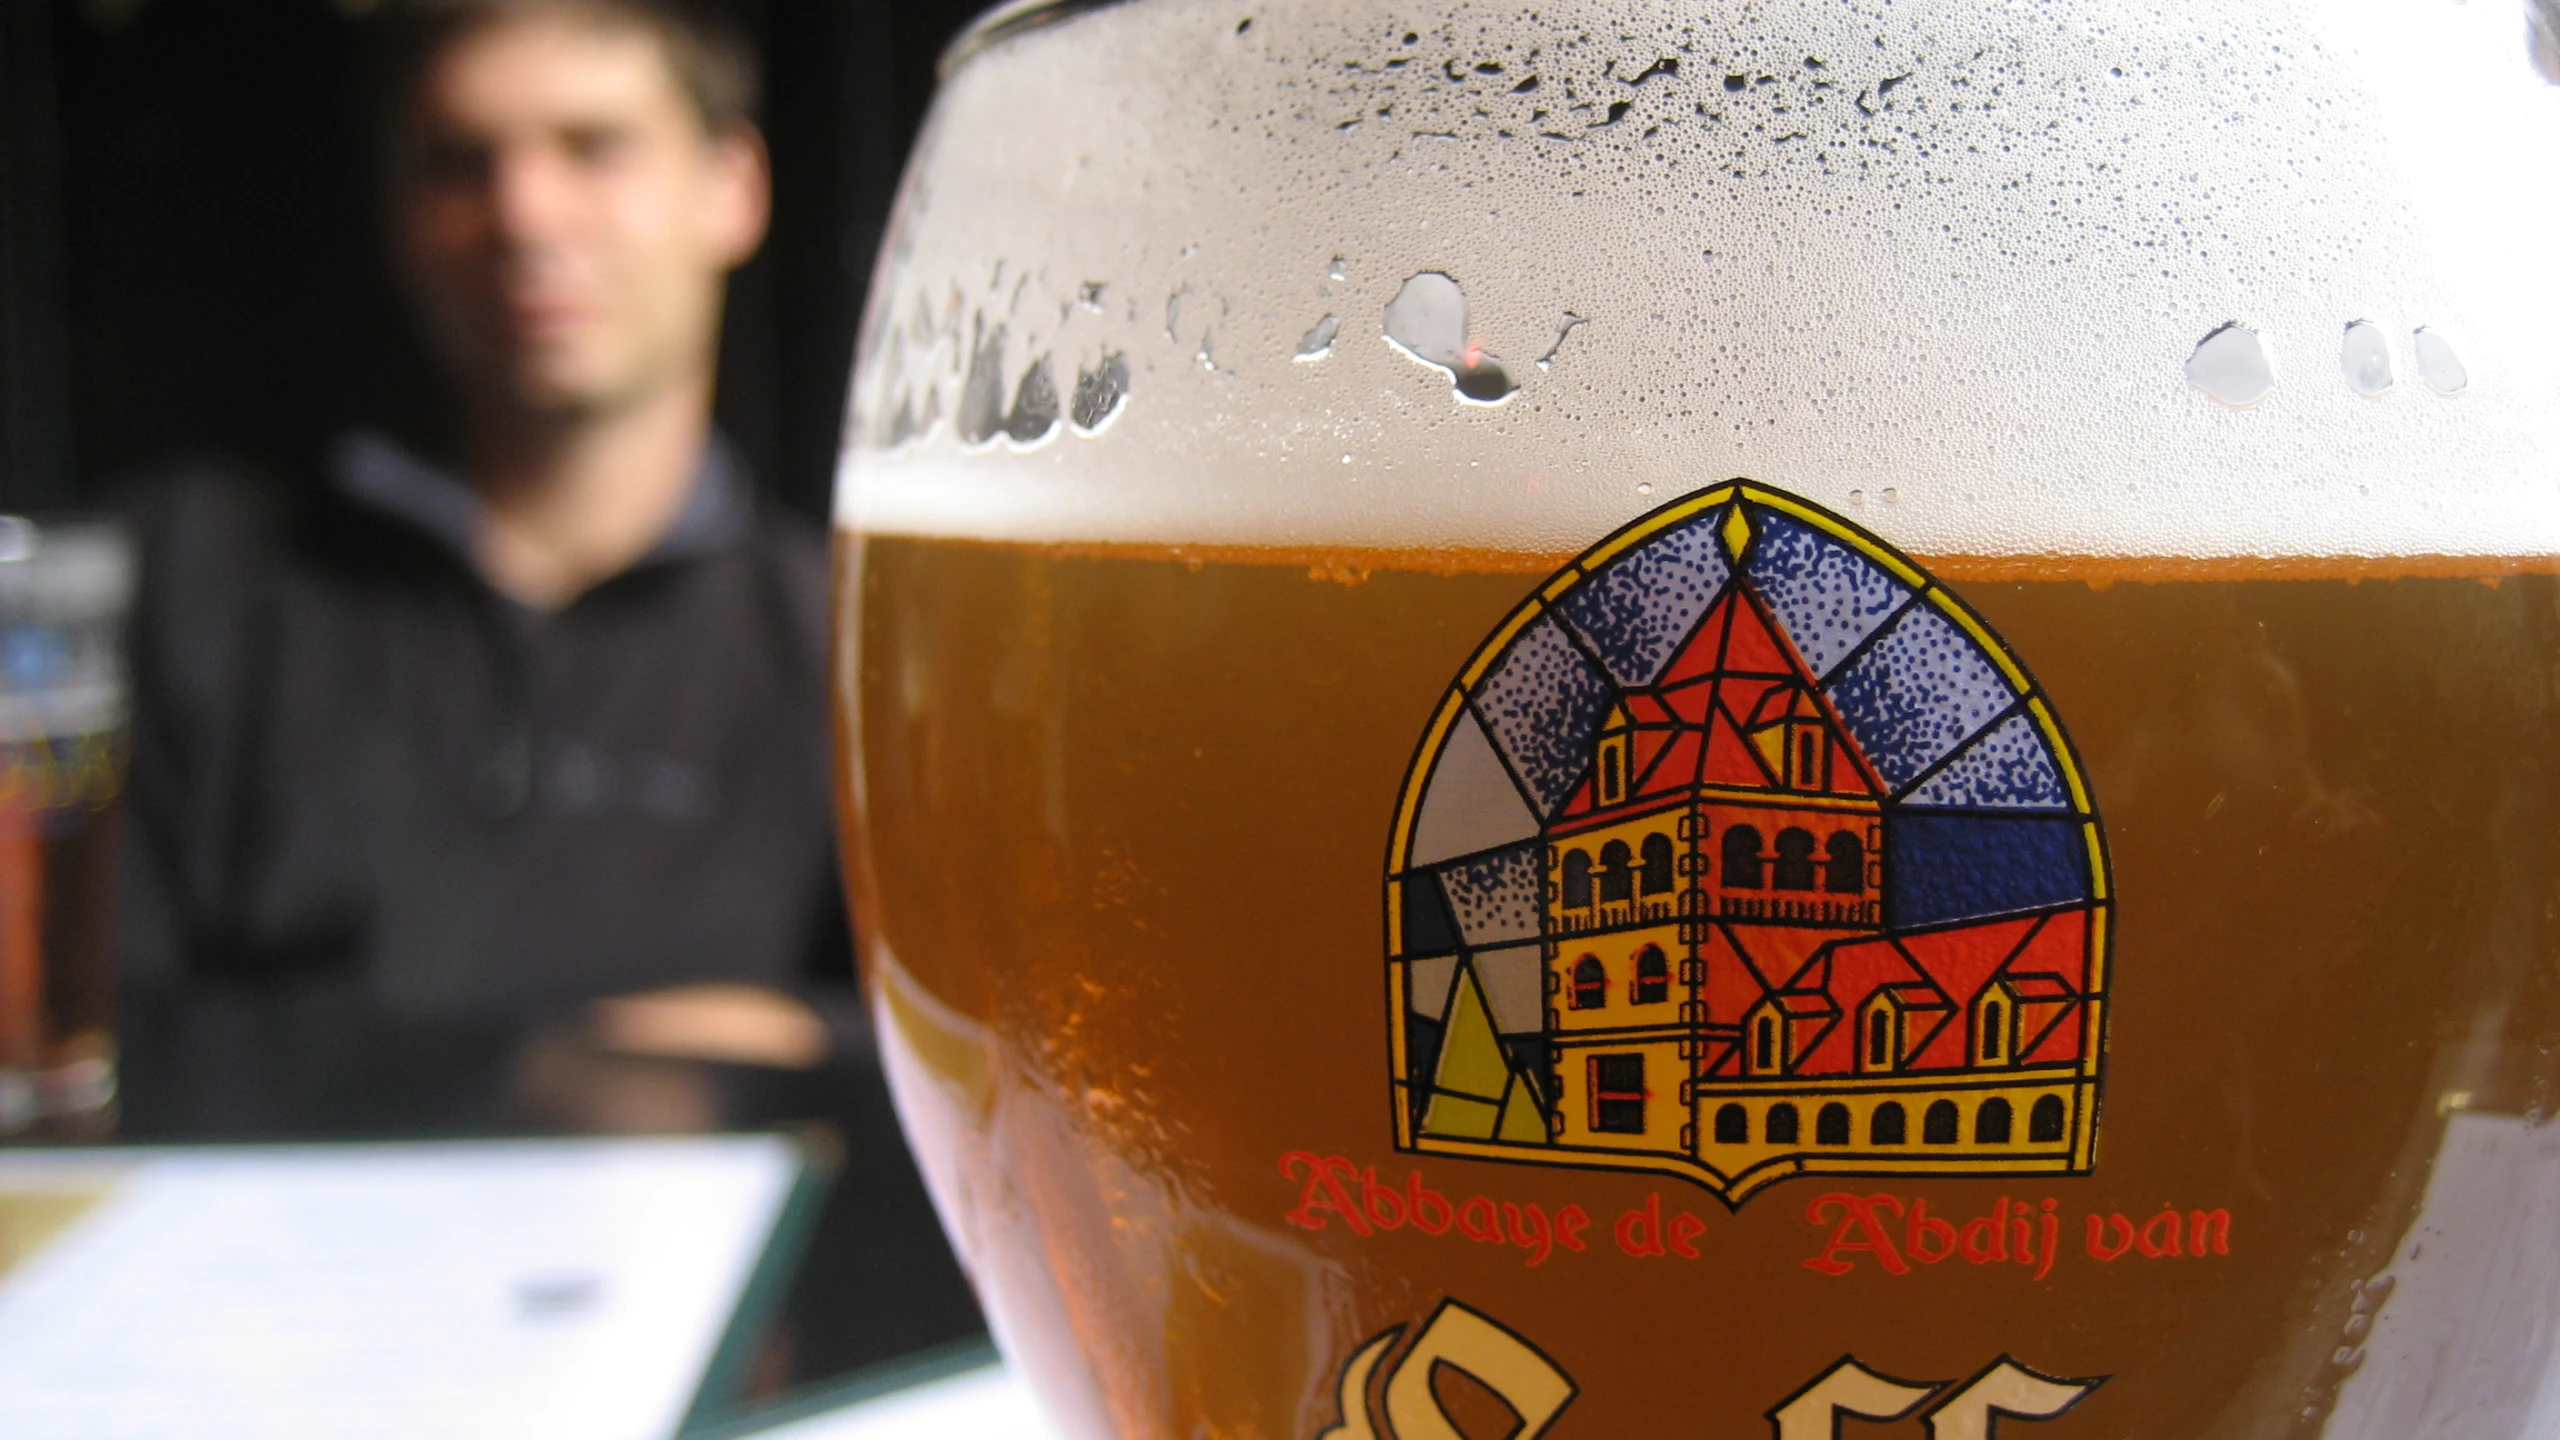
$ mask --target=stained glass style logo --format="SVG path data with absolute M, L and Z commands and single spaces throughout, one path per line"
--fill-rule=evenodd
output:
M 1793 1174 L 2080 1174 L 2093 1165 L 2103 1046 L 2110 885 L 2100 824 L 2068 739 L 2039 687 L 1977 615 L 1907 558 L 1850 523 L 1789 494 L 1739 481 L 1677 500 L 1610 537 L 1541 586 L 1473 656 L 1431 720 L 1398 802 L 1387 883 L 1392 1055 L 1399 1147 L 1468 1157 L 1679 1173 L 1732 1202 Z

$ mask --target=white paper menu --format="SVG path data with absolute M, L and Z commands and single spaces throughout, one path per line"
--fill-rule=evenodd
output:
M 628 1440 L 672 1435 L 684 1417 L 803 1165 L 797 1148 L 782 1136 L 0 1153 L 0 1435 L 12 1440 L 287 1440 L 291 1437 L 544 1437 L 548 1440 Z

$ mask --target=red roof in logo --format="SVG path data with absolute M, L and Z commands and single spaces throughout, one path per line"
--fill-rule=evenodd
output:
M 1886 789 L 1809 672 L 1745 581 L 1734 583 L 1711 608 L 1653 687 L 1621 691 L 1611 725 L 1636 732 L 1629 768 L 1635 780 L 1623 806 L 1639 806 L 1701 785 L 1881 798 Z M 1821 752 L 1830 758 L 1819 783 L 1790 783 L 1780 774 L 1783 743 L 1799 743 L 1807 726 L 1819 733 Z M 1563 805 L 1558 818 L 1581 817 L 1621 806 L 1600 807 L 1587 777 Z M 1782 727 L 1789 739 L 1772 739 Z

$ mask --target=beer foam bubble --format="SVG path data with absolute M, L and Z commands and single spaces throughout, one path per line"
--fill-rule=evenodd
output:
M 1070 15 L 988 44 L 955 67 L 921 139 L 876 276 L 849 413 L 839 521 L 876 532 L 1029 541 L 1573 550 L 1678 491 L 1743 475 L 1808 495 L 1921 554 L 2223 557 L 2560 554 L 2560 293 L 2547 247 L 2560 228 L 2560 94 L 2520 0 L 1965 3 L 1515 4 L 1140 0 Z

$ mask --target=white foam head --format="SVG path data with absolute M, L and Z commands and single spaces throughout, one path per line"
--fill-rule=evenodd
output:
M 2544 71 L 2527 0 L 2288 0 L 2237 8 L 2211 0 L 1678 6 L 1655 0 L 1421 7 L 1375 0 L 1134 0 L 998 39 L 959 63 L 935 105 L 878 271 L 850 412 L 839 519 L 871 531 L 1016 540 L 1575 549 L 1676 492 L 1739 474 L 1803 493 L 1922 553 L 2223 556 L 2560 554 L 2560 186 L 2560 84 Z

